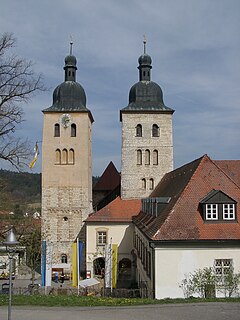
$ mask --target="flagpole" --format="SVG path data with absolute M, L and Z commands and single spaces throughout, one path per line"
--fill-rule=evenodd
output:
M 78 297 L 79 295 L 79 275 L 80 277 L 79 272 L 79 240 L 77 237 L 77 287 Z

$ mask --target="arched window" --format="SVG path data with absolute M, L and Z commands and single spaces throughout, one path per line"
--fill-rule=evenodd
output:
M 142 189 L 144 189 L 145 191 L 146 187 L 146 179 L 144 178 L 140 181 L 142 181 Z
M 58 148 L 55 153 L 55 163 L 57 164 L 61 164 L 61 152 Z
M 66 149 L 63 149 L 62 154 L 62 164 L 67 164 L 68 162 L 68 153 Z
M 153 153 L 153 165 L 158 165 L 158 150 L 154 150 Z
M 136 136 L 138 137 L 142 137 L 142 125 L 140 124 L 139 123 L 136 127 Z
M 142 165 L 142 152 L 139 148 L 139 150 L 137 150 L 137 163 L 138 165 Z
M 68 164 L 74 164 L 75 159 L 74 158 L 74 150 L 72 149 L 69 150 L 69 155 Z
M 60 126 L 57 122 L 54 126 L 54 137 L 60 137 Z
M 153 124 L 152 127 L 152 137 L 159 137 L 159 126 L 157 124 Z
M 150 150 L 146 149 L 148 150 L 145 150 L 145 163 L 146 165 L 150 165 Z
M 62 254 L 61 257 L 61 263 L 67 263 L 67 255 L 66 254 Z
M 149 181 L 150 185 L 149 183 L 149 189 L 152 190 L 154 189 L 154 179 L 151 178 Z
M 76 124 L 72 123 L 74 124 L 71 124 L 71 137 L 76 137 Z

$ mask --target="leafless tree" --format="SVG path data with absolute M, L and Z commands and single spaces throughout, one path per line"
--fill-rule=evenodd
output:
M 5 160 L 11 163 L 18 171 L 22 166 L 28 162 L 31 152 L 28 140 L 23 140 L 16 136 L 15 129 L 24 121 L 23 116 L 23 104 L 26 104 L 30 99 L 34 93 L 45 90 L 43 83 L 41 74 L 36 74 L 33 70 L 33 62 L 20 58 L 12 52 L 13 47 L 15 46 L 16 40 L 11 33 L 5 33 L 0 36 L 0 160 Z

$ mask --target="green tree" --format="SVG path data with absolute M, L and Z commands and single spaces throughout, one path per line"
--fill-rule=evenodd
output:
M 27 163 L 31 154 L 29 142 L 27 140 L 23 140 L 15 135 L 15 131 L 19 124 L 23 123 L 23 113 L 22 104 L 27 103 L 34 93 L 44 90 L 44 87 L 42 81 L 42 76 L 34 73 L 33 68 L 33 63 L 19 57 L 11 51 L 16 42 L 16 40 L 11 33 L 3 33 L 0 37 L 0 159 L 7 161 L 13 165 L 16 169 L 20 169 L 22 165 Z
M 183 289 L 185 297 L 189 297 L 194 294 L 198 294 L 201 298 L 207 298 L 211 297 L 215 295 L 215 275 L 212 269 L 213 268 L 204 267 L 206 268 L 196 270 L 194 273 L 190 273 L 189 276 L 184 279 L 183 280 L 180 286 Z

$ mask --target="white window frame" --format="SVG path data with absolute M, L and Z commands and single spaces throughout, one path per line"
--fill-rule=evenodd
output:
M 220 284 L 224 284 L 224 278 L 228 273 L 228 272 L 232 270 L 233 272 L 233 259 L 215 259 L 214 262 L 214 270 L 217 282 Z
M 223 204 L 223 220 L 235 220 L 235 204 L 233 203 L 231 204 Z
M 206 204 L 206 220 L 218 220 L 218 204 Z M 209 217 L 207 216 L 210 215 Z
M 97 245 L 100 246 L 105 246 L 107 243 L 107 231 L 103 230 L 98 230 L 97 233 Z

